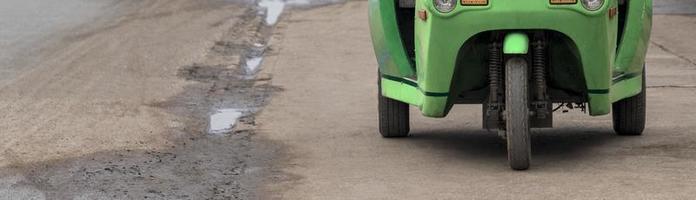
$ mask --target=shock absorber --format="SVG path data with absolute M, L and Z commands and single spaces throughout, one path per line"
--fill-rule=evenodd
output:
M 535 86 L 535 95 L 533 103 L 533 108 L 535 112 L 536 117 L 540 119 L 546 119 L 549 114 L 548 108 L 549 104 L 547 95 L 546 72 L 546 47 L 545 38 L 543 33 L 539 33 L 534 36 L 532 59 L 533 57 L 532 68 L 532 78 L 534 82 Z
M 482 107 L 484 111 L 483 114 L 483 125 L 485 129 L 499 129 L 505 126 L 501 115 L 504 98 L 501 97 L 501 91 L 504 83 L 502 82 L 503 70 L 502 38 L 502 33 L 498 32 L 492 33 L 490 42 L 487 47 L 488 53 L 488 66 L 489 96 L 486 104 Z
M 489 100 L 491 104 L 495 104 L 499 103 L 498 99 L 501 80 L 502 72 L 501 44 L 497 41 L 493 41 L 489 46 L 489 77 L 490 95 Z
M 533 51 L 533 79 L 535 83 L 536 87 L 536 96 L 535 100 L 540 101 L 545 101 L 546 99 L 546 49 L 545 44 L 542 37 L 537 37 L 537 39 L 534 43 Z

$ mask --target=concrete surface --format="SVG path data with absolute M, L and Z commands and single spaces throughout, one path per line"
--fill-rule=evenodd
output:
M 696 14 L 696 1 L 692 0 L 654 0 L 653 3 L 654 14 L 659 14 L 680 15 L 692 15 Z
M 279 26 L 278 33 L 283 34 L 273 43 L 278 52 L 269 58 L 264 66 L 273 76 L 272 84 L 283 89 L 258 117 L 260 135 L 285 145 L 286 158 L 273 168 L 285 172 L 265 187 L 267 198 L 292 199 L 691 199 L 696 198 L 696 130 L 693 102 L 696 97 L 696 47 L 696 41 L 689 36 L 696 30 L 696 17 L 682 15 L 655 16 L 654 36 L 648 58 L 648 122 L 644 137 L 620 137 L 613 134 L 609 116 L 593 118 L 578 112 L 557 115 L 556 129 L 533 130 L 533 165 L 530 171 L 512 171 L 507 167 L 505 144 L 496 134 L 481 130 L 480 106 L 457 106 L 446 119 L 426 119 L 412 109 L 412 137 L 401 139 L 383 139 L 377 134 L 376 63 L 370 42 L 365 1 L 352 2 L 311 10 L 290 12 Z
M 30 0 L 5 0 L 0 3 L 0 39 L 0 86 L 17 75 L 28 67 L 40 50 L 45 44 L 50 42 L 59 37 L 55 37 L 70 28 L 88 22 L 96 17 L 109 15 L 109 10 L 101 8 L 109 5 L 110 1 L 106 0 L 89 1 L 85 0 L 72 0 L 52 1 Z

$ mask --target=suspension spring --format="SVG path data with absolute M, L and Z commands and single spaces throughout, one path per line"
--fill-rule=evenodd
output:
M 489 45 L 489 73 L 490 95 L 490 103 L 498 103 L 498 97 L 502 74 L 502 65 L 501 48 L 501 44 L 497 42 L 494 42 Z
M 546 48 L 544 42 L 540 39 L 534 43 L 533 62 L 533 79 L 536 85 L 536 100 L 541 101 L 546 100 Z

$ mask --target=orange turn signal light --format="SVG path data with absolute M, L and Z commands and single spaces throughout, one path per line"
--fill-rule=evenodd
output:
M 418 13 L 418 17 L 423 21 L 427 21 L 428 15 L 426 10 L 420 10 L 416 13 Z
M 610 8 L 608 12 L 608 15 L 610 19 L 613 19 L 618 13 L 618 9 L 615 7 L 611 8 Z
M 488 0 L 461 0 L 461 4 L 465 6 L 484 6 L 488 5 Z
M 576 4 L 577 2 L 577 0 L 550 0 L 550 3 L 553 4 Z

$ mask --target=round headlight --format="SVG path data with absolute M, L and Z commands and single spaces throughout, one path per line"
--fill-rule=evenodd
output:
M 451 12 L 455 8 L 457 0 L 433 0 L 435 8 L 440 12 L 445 13 Z
M 601 8 L 604 2 L 604 0 L 581 0 L 582 4 L 586 9 L 591 11 L 595 11 Z

